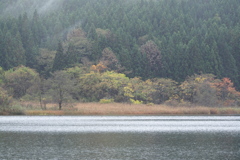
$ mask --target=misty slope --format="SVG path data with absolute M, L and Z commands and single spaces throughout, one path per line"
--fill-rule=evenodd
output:
M 40 14 L 45 14 L 56 10 L 61 8 L 64 0 L 0 0 L 0 6 L 1 12 L 0 10 L 1 16 L 9 16 L 9 15 L 18 17 L 19 15 L 25 13 L 23 12 L 27 12 L 29 14 L 33 14 L 36 8 Z
M 21 37 L 19 40 L 19 49 L 23 47 L 26 58 L 27 59 L 15 64 L 24 64 L 31 67 L 40 69 L 29 62 L 33 59 L 38 65 L 36 56 L 39 48 L 47 48 L 51 50 L 56 50 L 60 39 L 63 43 L 68 43 L 67 38 L 74 29 L 81 27 L 85 33 L 73 43 L 72 52 L 78 53 L 75 58 L 78 60 L 73 63 L 82 63 L 83 59 L 87 59 L 93 63 L 98 63 L 102 57 L 102 53 L 105 48 L 110 48 L 111 50 L 130 77 L 134 77 L 139 76 L 145 79 L 149 78 L 160 77 L 171 78 L 178 81 L 183 81 L 186 77 L 195 73 L 210 73 L 214 74 L 218 77 L 230 77 L 235 83 L 239 87 L 240 64 L 238 62 L 240 58 L 240 26 L 239 22 L 240 12 L 240 0 L 235 0 L 227 1 L 221 0 L 217 1 L 213 0 L 164 0 L 160 1 L 138 0 L 129 1 L 125 0 L 38 0 L 32 1 L 28 0 L 0 0 L 1 17 L 0 28 L 4 37 L 18 37 L 14 30 L 18 30 Z M 29 32 L 23 30 L 19 24 L 23 24 L 24 12 L 28 13 L 25 17 L 26 27 Z M 6 62 L 1 61 L 0 65 L 7 69 L 15 66 L 2 63 Z M 9 50 L 0 52 L 5 54 L 15 53 L 9 46 Z M 28 42 L 32 34 L 34 43 L 33 45 Z M 70 53 L 70 48 L 66 48 L 64 54 Z M 38 15 L 33 16 L 36 8 Z M 15 15 L 16 19 L 8 18 Z M 69 59 L 67 63 L 72 63 Z M 31 48 L 29 45 L 36 46 Z M 9 35 L 5 34 L 9 31 Z M 8 61 L 6 57 L 4 61 Z

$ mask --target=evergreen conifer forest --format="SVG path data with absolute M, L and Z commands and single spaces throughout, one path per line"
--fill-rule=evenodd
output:
M 178 104 L 196 104 L 206 106 L 240 106 L 240 19 L 240 0 L 235 0 L 0 0 L 0 108 L 5 111 L 13 99 L 22 100 L 39 100 L 43 110 L 46 103 L 57 102 L 60 110 L 63 103 L 68 101 L 91 102 L 117 102 L 167 104 L 173 105 Z

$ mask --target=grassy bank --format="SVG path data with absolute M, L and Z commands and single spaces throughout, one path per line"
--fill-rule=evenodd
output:
M 38 108 L 34 107 L 30 108 L 26 108 L 24 112 L 25 115 L 54 115 L 58 116 L 63 115 L 240 115 L 240 108 L 230 107 L 222 107 L 218 108 L 198 106 L 190 107 L 174 107 L 163 105 L 136 105 L 116 103 L 105 104 L 95 103 L 78 103 L 72 106 L 64 107 L 63 110 L 57 110 L 57 106 L 51 104 L 47 106 L 47 110 L 42 110 Z

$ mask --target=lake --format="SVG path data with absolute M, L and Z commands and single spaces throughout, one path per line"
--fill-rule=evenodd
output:
M 100 160 L 240 160 L 240 116 L 58 116 L 0 116 L 0 160 L 17 159 L 42 159 L 63 160 L 67 159 Z

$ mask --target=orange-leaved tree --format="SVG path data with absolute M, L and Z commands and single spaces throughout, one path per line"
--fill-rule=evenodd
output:
M 217 92 L 218 98 L 224 102 L 223 104 L 228 105 L 234 105 L 240 102 L 240 92 L 237 91 L 234 86 L 233 82 L 228 78 L 223 78 L 222 80 L 216 83 L 214 83 L 214 87 L 216 88 Z

